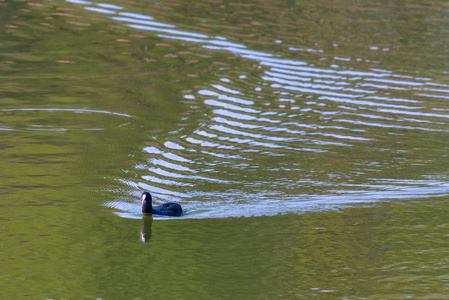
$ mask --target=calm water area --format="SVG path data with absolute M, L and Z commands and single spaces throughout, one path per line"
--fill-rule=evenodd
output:
M 0 1 L 0 299 L 449 299 L 449 1 L 360 1 L 160 0 L 144 0 L 95 2 L 79 0 Z M 182 204 L 185 213 L 179 218 L 142 216 L 139 197 L 143 190 L 151 191 L 156 204 L 172 201 Z

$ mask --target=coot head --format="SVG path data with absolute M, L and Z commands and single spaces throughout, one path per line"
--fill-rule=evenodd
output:
M 152 197 L 150 193 L 148 192 L 144 192 L 141 194 L 142 212 L 143 213 L 152 213 Z

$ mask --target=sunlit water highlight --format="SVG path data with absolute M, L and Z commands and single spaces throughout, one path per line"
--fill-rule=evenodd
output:
M 141 217 L 137 196 L 143 190 L 150 190 L 155 196 L 155 201 L 178 201 L 186 208 L 184 218 L 217 218 L 245 216 L 255 216 L 329 208 L 350 203 L 381 201 L 428 196 L 441 196 L 449 193 L 445 180 L 425 180 L 422 176 L 433 176 L 429 173 L 421 174 L 421 178 L 391 177 L 384 174 L 383 167 L 426 165 L 424 161 L 412 162 L 413 149 L 397 150 L 398 156 L 382 163 L 379 156 L 362 155 L 359 162 L 351 161 L 344 166 L 348 172 L 344 175 L 332 165 L 335 160 L 345 159 L 344 151 L 354 151 L 362 153 L 387 151 L 383 145 L 391 139 L 401 139 L 404 143 L 408 134 L 423 138 L 426 133 L 441 134 L 447 132 L 449 113 L 442 100 L 448 97 L 449 85 L 433 81 L 432 78 L 397 74 L 393 71 L 372 67 L 367 70 L 357 70 L 344 64 L 364 59 L 347 57 L 332 57 L 341 65 L 331 64 L 316 66 L 316 62 L 285 58 L 280 54 L 252 50 L 250 45 L 229 41 L 227 37 L 194 32 L 181 25 L 158 21 L 156 17 L 127 11 L 125 7 L 112 4 L 70 0 L 70 4 L 79 5 L 96 19 L 124 26 L 125 30 L 156 36 L 167 42 L 197 45 L 214 53 L 227 53 L 246 62 L 251 67 L 233 69 L 219 68 L 206 87 L 193 88 L 182 96 L 193 110 L 204 111 L 202 115 L 184 116 L 183 121 L 195 125 L 187 130 L 180 130 L 169 135 L 156 137 L 164 143 L 150 142 L 151 146 L 143 147 L 142 155 L 147 162 L 135 165 L 136 178 L 116 179 L 122 185 L 132 190 L 127 198 L 106 202 L 106 206 L 116 209 L 120 216 Z M 0 113 L 31 112 L 68 113 L 93 113 L 133 119 L 134 116 L 124 113 L 81 108 L 11 108 L 3 108 Z M 34 124 L 16 127 L 6 124 L 0 126 L 1 131 L 29 130 L 56 131 L 73 130 L 69 127 Z M 316 162 L 316 166 L 302 167 L 305 160 Z M 104 128 L 84 126 L 83 130 L 104 130 Z M 303 51 L 304 49 L 289 47 L 289 51 Z M 122 121 L 118 120 L 116 126 L 123 126 Z M 320 173 L 328 174 L 322 179 Z
M 327 191 L 327 195 L 304 195 L 288 192 L 280 182 L 285 181 L 299 189 L 302 183 L 295 175 L 284 175 L 274 179 L 263 177 L 264 169 L 253 163 L 253 156 L 279 156 L 291 161 L 291 152 L 320 154 L 362 143 L 369 149 L 380 140 L 378 129 L 381 135 L 399 135 L 394 130 L 400 130 L 402 135 L 412 131 L 446 132 L 449 115 L 444 108 L 435 107 L 435 103 L 429 103 L 427 99 L 442 98 L 441 93 L 447 93 L 449 86 L 434 82 L 429 78 L 396 74 L 392 71 L 372 68 L 368 71 L 348 70 L 345 66 L 331 65 L 327 68 L 317 67 L 310 63 L 283 58 L 279 55 L 252 50 L 245 45 L 228 41 L 225 37 L 211 36 L 182 29 L 179 25 L 157 22 L 153 16 L 125 12 L 122 7 L 79 1 L 67 1 L 73 3 L 89 5 L 84 9 L 112 16 L 110 20 L 126 24 L 130 28 L 157 34 L 162 39 L 200 44 L 203 48 L 215 51 L 226 51 L 242 58 L 254 61 L 254 69 L 260 70 L 260 77 L 248 79 L 244 69 L 239 77 L 232 74 L 219 78 L 206 89 L 200 89 L 183 97 L 209 110 L 207 121 L 200 123 L 197 129 L 172 137 L 163 145 L 147 147 L 142 151 L 148 158 L 148 164 L 136 167 L 149 173 L 141 176 L 141 181 L 126 180 L 122 182 L 134 190 L 151 190 L 158 200 L 173 200 L 181 202 L 185 208 L 184 218 L 217 218 L 247 216 L 274 215 L 280 213 L 332 208 L 344 204 L 447 195 L 449 187 L 445 181 L 431 180 L 398 180 L 387 178 L 373 178 L 370 183 L 353 184 L 342 182 Z M 134 218 L 141 217 L 140 209 L 135 200 L 139 192 L 130 192 L 128 199 L 118 199 L 104 204 L 120 211 L 117 215 Z M 232 179 L 232 169 L 242 173 L 256 170 L 262 174 L 262 183 L 267 189 L 258 189 L 257 194 L 237 187 L 243 185 L 257 185 Z M 225 186 L 219 191 L 198 191 L 200 183 Z M 378 162 L 365 161 L 357 172 L 364 173 L 364 169 L 376 166 Z M 310 179 L 309 184 L 322 187 L 325 182 Z M 343 64 L 353 59 L 334 57 Z M 281 171 L 282 167 L 275 168 L 271 172 Z M 293 169 L 286 172 L 297 172 Z M 307 120 L 313 115 L 313 120 Z

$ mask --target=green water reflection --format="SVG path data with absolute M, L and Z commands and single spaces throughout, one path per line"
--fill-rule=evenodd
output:
M 327 299 L 337 298 L 400 299 L 408 296 L 423 297 L 431 294 L 438 298 L 444 298 L 449 284 L 446 249 L 448 244 L 447 227 L 446 198 L 433 201 L 418 201 L 396 205 L 377 205 L 371 208 L 353 207 L 331 212 L 292 214 L 268 217 L 196 220 L 156 221 L 152 222 L 152 237 L 148 243 L 141 243 L 139 239 L 140 220 L 119 219 L 110 213 L 83 209 L 68 211 L 64 205 L 41 206 L 32 218 L 12 214 L 8 220 L 2 219 L 2 229 L 14 233 L 2 238 L 2 297 L 6 299 L 33 298 L 93 298 L 114 299 L 233 298 L 268 299 L 280 297 L 291 298 L 317 297 Z

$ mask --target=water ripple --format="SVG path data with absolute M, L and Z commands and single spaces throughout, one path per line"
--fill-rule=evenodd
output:
M 124 24 L 131 30 L 138 30 L 172 43 L 195 44 L 194 51 L 212 53 L 227 53 L 246 66 L 214 69 L 214 75 L 200 85 L 189 88 L 189 93 L 182 98 L 194 109 L 202 114 L 182 117 L 191 126 L 175 132 L 161 143 L 144 148 L 142 153 L 148 161 L 138 168 L 142 173 L 138 179 L 122 182 L 134 189 L 149 189 L 162 198 L 176 197 L 186 208 L 186 218 L 199 218 L 264 215 L 335 207 L 342 204 L 445 195 L 449 194 L 449 185 L 441 180 L 395 180 L 382 173 L 382 161 L 388 159 L 378 154 L 393 143 L 397 137 L 418 132 L 447 132 L 449 111 L 440 100 L 448 99 L 449 85 L 435 82 L 430 78 L 398 74 L 390 70 L 370 67 L 356 71 L 351 63 L 369 60 L 326 54 L 324 50 L 287 46 L 288 51 L 305 51 L 313 55 L 326 55 L 341 65 L 320 63 L 319 67 L 302 59 L 291 59 L 275 53 L 253 50 L 246 44 L 229 41 L 226 37 L 191 31 L 185 26 L 158 22 L 155 17 L 121 11 L 122 7 L 103 4 L 98 7 L 87 6 L 85 9 L 104 14 L 118 14 L 104 19 Z M 415 160 L 416 154 L 404 158 L 391 150 L 387 167 L 396 168 L 402 163 Z M 303 194 L 299 192 L 311 186 L 317 189 L 328 187 L 327 195 Z M 131 216 L 140 214 L 124 205 L 126 201 L 109 204 Z M 366 184 L 349 184 L 368 174 L 381 174 Z M 68 2 L 84 5 L 93 5 L 88 1 L 69 0 Z M 344 154 L 351 147 L 356 149 L 352 158 Z

